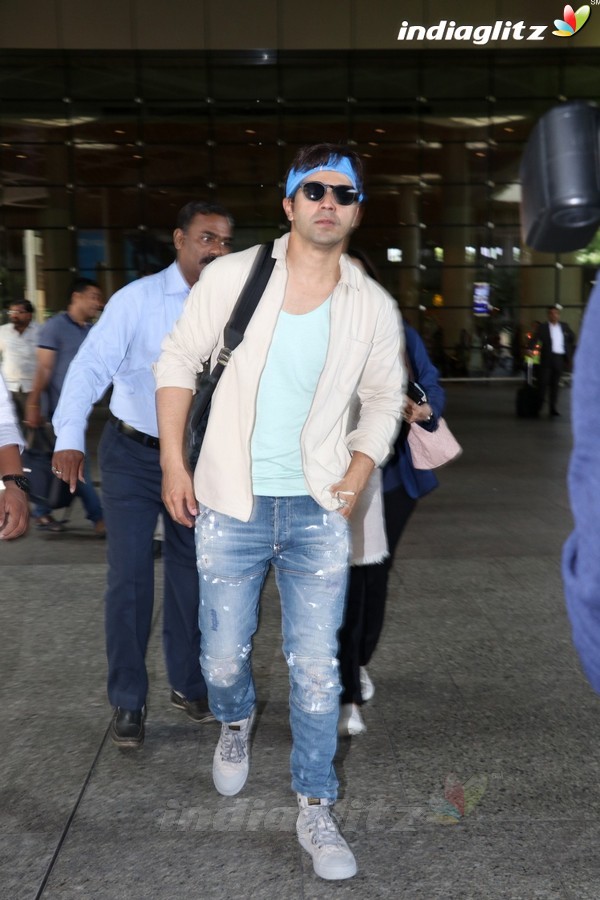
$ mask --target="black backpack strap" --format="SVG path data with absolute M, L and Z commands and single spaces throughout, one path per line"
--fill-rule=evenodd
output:
M 224 344 L 219 353 L 216 364 L 210 372 L 202 378 L 202 388 L 195 396 L 190 416 L 190 426 L 193 431 L 197 426 L 209 403 L 213 392 L 234 350 L 241 342 L 248 324 L 264 292 L 276 262 L 272 254 L 274 241 L 263 244 L 259 251 L 246 281 L 224 330 Z
M 258 253 L 248 278 L 241 292 L 224 331 L 224 344 L 218 358 L 222 365 L 226 365 L 232 352 L 240 343 L 251 318 L 263 294 L 269 280 L 276 261 L 272 256 L 274 242 L 272 241 L 263 245 Z
M 219 353 L 216 363 L 209 376 L 211 381 L 217 382 L 233 351 L 242 341 L 246 328 L 260 300 L 268 282 L 276 261 L 272 256 L 273 240 L 261 247 L 246 281 L 224 330 L 224 344 Z

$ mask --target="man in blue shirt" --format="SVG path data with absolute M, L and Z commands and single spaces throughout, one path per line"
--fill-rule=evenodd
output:
M 102 291 L 96 282 L 80 276 L 73 283 L 70 290 L 69 303 L 66 311 L 52 317 L 43 325 L 38 337 L 37 365 L 32 388 L 26 403 L 26 424 L 34 428 L 41 427 L 44 419 L 50 421 L 57 406 L 69 366 L 92 328 L 92 322 L 101 310 L 103 299 Z M 84 506 L 87 518 L 93 523 L 95 535 L 105 538 L 104 516 L 100 499 L 94 487 L 90 467 L 86 465 L 83 479 L 77 486 L 76 491 Z M 42 503 L 36 505 L 33 513 L 37 527 L 54 532 L 62 531 L 65 526 L 52 518 L 50 506 Z
M 158 358 L 162 341 L 179 317 L 188 294 L 206 264 L 231 250 L 233 220 L 225 209 L 213 203 L 189 202 L 179 212 L 173 237 L 177 260 L 166 269 L 125 286 L 113 296 L 69 371 L 53 421 L 57 437 L 53 463 L 55 471 L 74 491 L 83 474 L 85 424 L 92 406 L 112 383 L 109 420 L 100 441 L 99 453 L 108 541 L 108 566 L 105 619 L 109 699 L 115 710 L 111 726 L 111 739 L 120 748 L 140 747 L 143 742 L 148 678 L 144 659 L 151 628 L 154 593 L 152 542 L 158 514 L 163 511 L 153 364 Z M 206 687 L 199 664 L 200 638 L 198 623 L 199 591 L 193 533 L 164 515 L 164 648 L 173 704 L 196 722 L 214 721 L 206 700 Z

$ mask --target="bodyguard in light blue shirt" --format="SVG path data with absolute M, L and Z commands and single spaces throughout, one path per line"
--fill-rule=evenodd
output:
M 180 209 L 173 237 L 177 258 L 167 269 L 124 286 L 111 299 L 69 369 L 53 421 L 57 437 L 53 465 L 73 489 L 83 474 L 84 433 L 91 408 L 112 383 L 110 417 L 98 446 L 108 544 L 108 564 L 105 623 L 108 664 L 108 697 L 115 710 L 111 726 L 111 739 L 121 749 L 140 747 L 144 739 L 145 704 L 148 685 L 145 657 L 152 621 L 154 590 L 152 540 L 158 515 L 163 511 L 153 364 L 159 356 L 161 343 L 179 317 L 190 289 L 207 263 L 231 250 L 233 221 L 227 210 L 215 204 L 192 202 Z M 168 513 L 165 518 L 163 628 L 165 657 L 171 688 L 171 703 L 196 722 L 214 721 L 206 700 L 206 688 L 199 664 L 200 640 L 198 625 L 199 593 L 193 530 L 173 522 Z
M 84 452 L 85 425 L 94 403 L 102 397 L 109 385 L 114 385 L 109 408 L 113 415 L 138 430 L 154 437 L 158 436 L 155 405 L 155 382 L 151 365 L 159 356 L 161 343 L 179 316 L 190 289 L 178 262 L 173 262 L 169 267 L 156 274 L 135 281 L 114 294 L 94 328 L 92 339 L 82 347 L 69 373 L 53 421 L 57 436 L 56 450 L 74 449 Z

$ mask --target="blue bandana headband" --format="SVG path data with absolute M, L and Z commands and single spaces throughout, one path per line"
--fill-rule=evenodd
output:
M 352 185 L 359 193 L 358 202 L 362 202 L 365 195 L 361 192 L 356 173 L 348 157 L 331 155 L 325 164 L 305 171 L 301 171 L 296 169 L 292 169 L 289 174 L 286 183 L 286 190 L 285 197 L 292 198 L 300 186 L 308 177 L 326 171 L 334 171 L 346 176 L 350 179 Z

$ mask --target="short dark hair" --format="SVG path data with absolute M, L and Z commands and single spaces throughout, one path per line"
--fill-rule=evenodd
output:
M 34 314 L 35 310 L 34 306 L 29 300 L 25 299 L 18 299 L 10 302 L 8 307 L 18 306 L 22 307 L 25 312 L 30 314 Z
M 91 279 L 83 277 L 78 277 L 72 282 L 68 296 L 68 306 L 72 301 L 72 297 L 73 293 L 82 293 L 88 288 L 92 287 L 95 288 L 100 289 L 100 285 L 95 281 Z
M 298 151 L 287 171 L 284 183 L 293 169 L 302 172 L 326 165 L 333 156 L 335 161 L 345 157 L 351 164 L 356 174 L 357 180 L 357 188 L 362 192 L 364 181 L 364 172 L 361 157 L 352 149 L 346 145 L 323 142 L 316 144 L 303 146 Z
M 198 215 L 217 215 L 226 218 L 233 229 L 235 223 L 232 216 L 225 207 L 217 203 L 202 201 L 190 201 L 179 210 L 176 221 L 176 228 L 186 232 L 194 218 Z

